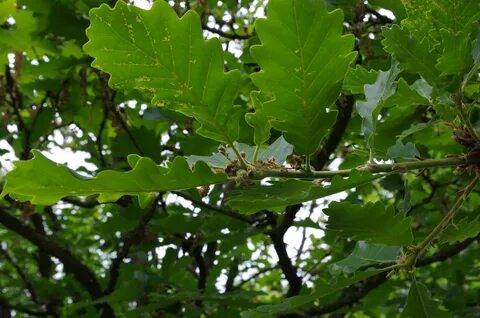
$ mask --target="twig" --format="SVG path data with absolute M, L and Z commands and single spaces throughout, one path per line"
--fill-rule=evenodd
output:
M 229 39 L 238 40 L 243 40 L 248 39 L 252 36 L 249 34 L 243 34 L 245 35 L 230 33 L 226 33 L 219 29 L 210 27 L 204 24 L 202 27 L 203 27 L 203 29 L 221 36 L 222 37 Z
M 4 210 L 0 208 L 0 223 L 8 229 L 18 234 L 46 253 L 59 259 L 63 264 L 66 272 L 72 274 L 75 278 L 87 291 L 93 299 L 98 299 L 104 297 L 94 272 L 67 249 L 61 246 L 56 242 L 43 235 L 40 234 L 32 228 L 23 224 L 16 218 Z M 97 304 L 97 308 L 102 311 L 102 317 L 105 318 L 115 317 L 112 307 L 108 303 Z
M 291 297 L 299 294 L 302 287 L 302 280 L 298 275 L 296 267 L 293 264 L 286 250 L 286 246 L 283 239 L 286 232 L 293 223 L 297 212 L 301 208 L 300 204 L 287 207 L 282 220 L 280 224 L 277 225 L 277 221 L 276 216 L 271 213 L 268 213 L 268 220 L 273 229 L 268 233 L 273 242 L 274 248 L 278 257 L 278 264 L 289 284 L 289 288 L 286 297 Z
M 209 210 L 217 212 L 221 214 L 241 221 L 249 224 L 253 224 L 255 222 L 248 217 L 237 212 L 209 204 L 202 201 L 182 192 L 176 191 L 172 191 L 171 193 L 175 194 L 191 202 L 195 205 L 205 208 Z
M 117 253 L 117 257 L 113 260 L 109 270 L 109 275 L 110 277 L 104 292 L 105 296 L 111 294 L 114 290 L 118 280 L 119 276 L 119 271 L 120 267 L 124 260 L 128 255 L 133 244 L 141 240 L 145 234 L 145 231 L 148 224 L 153 217 L 158 207 L 159 202 L 163 194 L 159 194 L 152 204 L 149 210 L 142 217 L 136 227 L 125 235 L 121 243 L 121 248 Z
M 29 292 L 32 300 L 34 301 L 32 302 L 38 303 L 38 298 L 36 294 L 36 292 L 33 285 L 31 281 L 27 275 L 19 265 L 5 249 L 0 246 L 0 255 L 12 265 L 19 276 L 23 281 L 25 284 L 25 286 Z
M 342 295 L 335 301 L 329 304 L 319 307 L 314 307 L 305 311 L 305 314 L 310 315 L 320 315 L 333 312 L 343 307 L 350 306 L 356 303 L 364 297 L 371 291 L 387 281 L 388 272 L 383 272 L 364 280 L 357 287 Z M 441 250 L 429 257 L 422 258 L 417 261 L 417 267 L 424 267 L 437 262 L 441 262 L 457 255 L 468 247 L 474 242 L 480 239 L 480 234 L 477 237 L 471 238 L 459 243 Z
M 437 167 L 445 167 L 480 163 L 480 158 L 470 158 L 466 156 L 461 156 L 457 157 L 452 157 L 441 159 L 427 159 L 419 161 L 415 161 L 386 164 L 375 164 L 373 163 L 352 169 L 312 171 L 311 176 L 302 171 L 290 169 L 258 169 L 254 172 L 252 177 L 255 179 L 262 179 L 268 177 L 295 178 L 312 179 L 321 178 L 319 179 L 330 178 L 337 176 L 348 177 L 353 170 L 362 171 L 367 171 L 371 173 L 402 172 L 413 170 L 425 169 Z
M 455 203 L 449 211 L 444 217 L 441 221 L 429 234 L 423 241 L 414 248 L 414 252 L 415 251 L 411 257 L 412 263 L 408 264 L 408 260 L 406 265 L 416 266 L 415 265 L 419 257 L 422 257 L 432 242 L 450 223 L 453 219 L 457 212 L 465 201 L 470 193 L 475 187 L 480 179 L 477 175 L 472 181 L 466 188 L 461 191 L 462 192 L 459 197 Z

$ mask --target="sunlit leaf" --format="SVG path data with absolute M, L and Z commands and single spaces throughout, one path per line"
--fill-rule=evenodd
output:
M 47 158 L 38 151 L 33 151 L 33 159 L 26 161 L 17 161 L 13 170 L 6 175 L 6 182 L 2 193 L 2 197 L 8 194 L 22 201 L 30 201 L 35 204 L 47 205 L 52 204 L 67 196 L 86 196 L 99 194 L 98 201 L 103 202 L 114 201 L 125 195 L 140 195 L 138 194 L 173 190 L 186 189 L 208 184 L 222 183 L 228 180 L 226 174 L 214 173 L 204 162 L 198 162 L 193 170 L 189 167 L 185 159 L 178 157 L 167 167 L 160 166 L 148 158 L 140 158 L 134 155 L 130 156 L 135 164 L 132 170 L 125 172 L 104 170 L 91 179 L 77 174 L 63 165 L 57 164 Z
M 315 152 L 335 119 L 335 113 L 327 110 L 335 101 L 339 94 L 348 65 L 353 61 L 356 53 L 352 53 L 353 39 L 352 35 L 342 35 L 343 13 L 339 10 L 328 13 L 323 1 L 311 0 L 271 0 L 267 6 L 268 18 L 257 20 L 255 27 L 262 44 L 251 48 L 251 54 L 263 70 L 252 75 L 253 83 L 264 92 L 272 94 L 275 98 L 263 104 L 263 113 L 273 119 L 272 126 L 283 132 L 286 140 L 294 146 L 298 153 L 309 155 Z
M 152 94 L 154 105 L 161 105 L 195 118 L 202 125 L 197 131 L 200 135 L 225 143 L 231 143 L 237 139 L 239 132 L 240 108 L 234 107 L 233 102 L 240 85 L 240 76 L 238 71 L 224 72 L 221 43 L 216 39 L 204 40 L 198 15 L 193 11 L 189 11 L 180 20 L 172 8 L 165 1 L 156 1 L 151 10 L 145 10 L 129 5 L 122 1 L 118 1 L 113 9 L 104 4 L 90 11 L 91 26 L 86 31 L 90 40 L 84 47 L 85 51 L 94 57 L 93 66 L 111 74 L 109 83 L 112 87 L 129 90 L 133 89 Z

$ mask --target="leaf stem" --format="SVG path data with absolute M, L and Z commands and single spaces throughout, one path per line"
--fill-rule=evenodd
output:
M 244 158 L 236 147 L 234 143 L 232 142 L 230 145 L 236 156 L 239 161 L 239 162 L 243 169 L 247 170 L 248 168 L 248 166 Z
M 307 175 L 312 175 L 311 160 L 310 155 L 306 155 L 306 171 Z
M 337 176 L 349 176 L 353 170 L 362 171 L 368 171 L 372 173 L 393 172 L 403 172 L 411 170 L 426 169 L 436 167 L 444 167 L 480 163 L 480 158 L 468 158 L 465 156 L 458 156 L 460 157 L 455 157 L 440 159 L 427 159 L 425 160 L 386 164 L 371 164 L 362 166 L 352 169 L 346 169 L 333 171 L 327 170 L 317 171 L 313 171 L 309 174 L 304 171 L 288 169 L 257 169 L 253 175 L 253 179 L 260 179 L 268 177 L 294 178 L 305 179 L 330 178 Z
M 260 145 L 256 145 L 253 157 L 253 163 L 254 165 L 257 161 L 258 156 L 260 148 Z
M 480 139 L 478 135 L 473 127 L 467 114 L 465 110 L 465 105 L 463 101 L 463 85 L 462 85 L 459 93 L 455 94 L 454 95 L 455 105 L 456 103 L 457 107 L 461 121 L 463 122 L 470 133 L 475 139 L 475 140 L 480 141 Z

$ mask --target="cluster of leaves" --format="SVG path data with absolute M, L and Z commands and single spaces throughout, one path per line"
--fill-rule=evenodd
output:
M 480 306 L 478 281 L 479 195 L 476 190 L 480 159 L 480 2 L 467 0 L 299 0 L 151 1 L 148 11 L 123 0 L 0 0 L 0 60 L 6 71 L 0 75 L 1 152 L 0 251 L 0 307 L 1 316 L 98 317 L 223 317 L 318 316 L 333 313 L 343 316 L 440 317 L 452 315 L 474 316 Z M 77 164 L 75 170 L 57 162 L 72 153 Z

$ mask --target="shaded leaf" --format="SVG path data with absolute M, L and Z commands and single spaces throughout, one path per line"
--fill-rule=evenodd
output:
M 420 155 L 414 144 L 408 141 L 405 145 L 402 141 L 398 140 L 394 146 L 390 147 L 387 151 L 387 156 L 392 159 L 401 158 L 414 158 Z
M 377 77 L 377 71 L 372 69 L 368 70 L 360 65 L 358 65 L 354 68 L 350 68 L 347 73 L 343 85 L 343 89 L 353 94 L 364 94 L 364 84 L 372 84 L 376 81 Z
M 353 170 L 348 178 L 337 176 L 331 179 L 331 184 L 325 184 L 314 182 L 297 180 L 277 181 L 271 181 L 271 185 L 263 185 L 257 184 L 250 186 L 246 186 L 231 192 L 227 199 L 227 204 L 231 207 L 245 213 L 253 213 L 265 209 L 276 211 L 280 211 L 286 206 L 317 199 L 324 197 L 366 184 L 381 177 L 381 174 L 372 175 L 370 172 L 360 172 Z
M 480 217 L 478 217 L 470 222 L 467 218 L 464 218 L 457 223 L 449 225 L 442 233 L 440 240 L 441 243 L 446 243 L 451 244 L 456 242 L 460 242 L 470 238 L 474 237 L 480 233 Z
M 372 203 L 368 203 L 364 205 L 358 205 L 347 202 L 332 202 L 327 209 L 324 209 L 324 213 L 329 216 L 327 223 L 327 230 L 334 231 L 340 236 L 346 238 L 350 238 L 354 240 L 363 240 L 369 243 L 383 244 L 394 246 L 404 246 L 409 244 L 413 241 L 413 237 L 411 229 L 411 220 L 400 214 L 395 214 L 394 208 L 390 206 L 386 208 L 381 202 Z
M 393 25 L 392 27 L 383 29 L 384 40 L 382 41 L 385 50 L 393 55 L 400 63 L 400 67 L 410 72 L 410 73 L 419 74 L 432 85 L 436 82 L 438 76 L 438 72 L 435 67 L 436 59 L 431 57 L 435 55 L 430 50 L 426 40 L 420 41 L 414 37 L 408 30 L 397 25 Z
M 376 244 L 369 244 L 362 241 L 356 243 L 355 247 L 351 254 L 344 259 L 335 263 L 330 266 L 330 271 L 334 274 L 341 272 L 349 274 L 355 272 L 364 267 L 368 266 L 394 262 L 400 254 L 400 247 L 394 246 L 388 246 Z
M 308 295 L 303 295 L 295 296 L 282 300 L 281 303 L 273 305 L 265 305 L 257 307 L 253 312 L 260 314 L 261 313 L 270 315 L 295 311 L 299 308 L 303 307 L 319 299 L 327 296 L 342 289 L 367 278 L 383 272 L 380 270 L 373 270 L 371 271 L 357 272 L 353 275 L 346 277 L 341 277 L 334 281 L 328 284 L 319 284 L 312 293 Z M 261 316 L 247 316 L 246 317 L 263 317 Z
M 404 318 L 433 318 L 448 317 L 448 313 L 439 310 L 439 305 L 432 300 L 430 293 L 426 286 L 418 282 L 414 279 L 410 288 L 408 296 L 406 305 L 402 312 L 401 317 Z
M 335 119 L 335 113 L 326 111 L 337 99 L 348 66 L 354 59 L 352 35 L 342 35 L 343 23 L 343 13 L 339 10 L 328 13 L 323 1 L 311 0 L 271 0 L 267 6 L 268 19 L 258 19 L 255 26 L 262 45 L 253 46 L 250 52 L 263 70 L 251 75 L 254 84 L 265 93 L 272 94 L 275 98 L 263 104 L 263 112 L 273 119 L 272 126 L 283 132 L 286 140 L 301 154 L 309 155 L 315 152 Z

